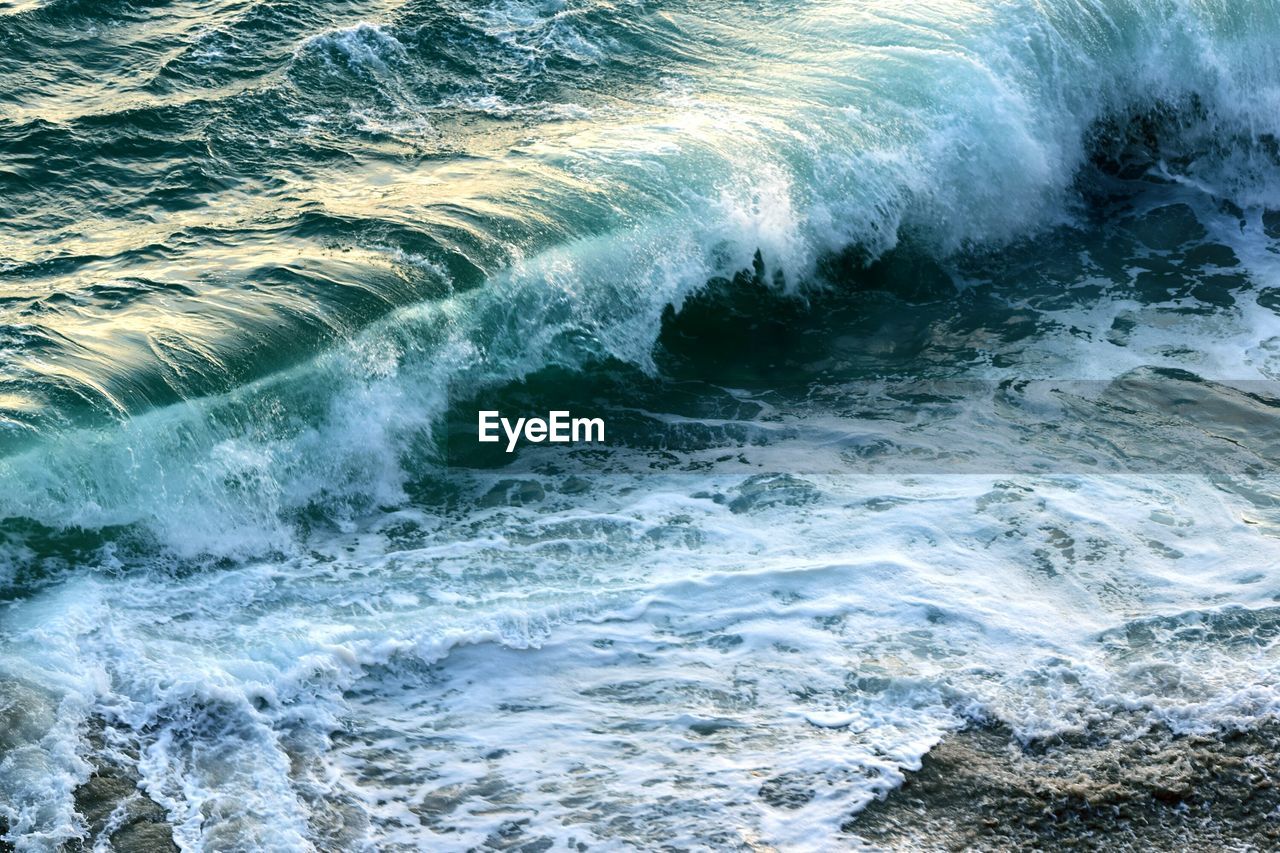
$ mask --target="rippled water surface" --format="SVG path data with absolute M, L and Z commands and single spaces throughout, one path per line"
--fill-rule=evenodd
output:
M 857 844 L 855 812 L 897 786 L 943 736 L 972 723 L 1002 722 L 1023 740 L 1088 732 L 1118 717 L 1185 733 L 1251 729 L 1277 716 L 1280 520 L 1280 4 L 1271 0 L 942 0 L 265 2 L 38 1 L 0 3 L 0 829 L 21 851 L 110 842 L 145 796 L 181 850 L 554 849 L 825 850 Z M 561 408 L 607 421 L 606 445 L 497 449 L 474 440 L 478 409 L 525 417 Z M 84 783 L 107 767 L 138 784 L 135 796 L 88 815 Z

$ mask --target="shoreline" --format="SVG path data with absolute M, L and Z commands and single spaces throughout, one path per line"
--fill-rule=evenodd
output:
M 953 733 L 927 754 L 919 771 L 909 774 L 904 784 L 845 823 L 844 831 L 874 849 L 913 851 L 1080 849 L 1085 850 L 1263 850 L 1280 848 L 1280 723 L 1271 723 L 1254 730 L 1225 732 L 1215 735 L 1177 735 L 1166 729 L 1117 731 L 1078 742 L 1062 741 L 1021 746 L 1004 726 L 976 726 Z
M 67 845 L 68 851 L 91 850 L 102 840 L 106 840 L 110 849 L 119 853 L 178 853 L 179 848 L 173 839 L 173 827 L 163 807 L 140 789 L 137 773 L 131 768 L 98 760 L 89 779 L 75 790 L 76 809 L 85 820 L 88 832 L 81 842 Z
M 925 756 L 920 770 L 908 774 L 904 784 L 848 820 L 842 828 L 848 844 L 855 848 L 894 851 L 1116 850 L 1169 851 L 1189 850 L 1258 851 L 1280 848 L 1280 721 L 1245 731 L 1229 731 L 1214 735 L 1178 735 L 1164 728 L 1146 732 L 1120 727 L 1092 737 L 1021 745 L 1004 725 L 977 725 L 952 733 Z M 164 810 L 141 791 L 130 768 L 97 761 L 91 778 L 75 790 L 76 806 L 88 826 L 85 839 L 62 846 L 66 851 L 89 850 L 105 836 L 112 849 L 126 853 L 178 850 Z M 14 849 L 0 840 L 0 851 Z

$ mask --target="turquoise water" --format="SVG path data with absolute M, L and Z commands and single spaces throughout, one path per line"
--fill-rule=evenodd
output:
M 1194 0 L 1053 2 L 214 2 L 191 4 L 56 1 L 0 4 L 0 808 L 10 841 L 23 850 L 57 849 L 90 831 L 73 798 L 96 764 L 122 765 L 165 812 L 182 849 L 825 849 L 857 840 L 843 826 L 951 730 L 976 722 L 1005 722 L 1023 740 L 1082 733 L 1119 718 L 1210 734 L 1275 718 L 1280 326 L 1280 3 Z M 605 447 L 526 447 L 510 456 L 474 441 L 478 409 L 528 416 L 564 408 L 608 422 Z

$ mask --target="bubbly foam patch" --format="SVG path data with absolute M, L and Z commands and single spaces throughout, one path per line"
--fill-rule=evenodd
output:
M 462 525 L 405 512 L 367 533 L 333 541 L 331 557 L 263 563 L 182 578 L 158 572 L 83 573 L 9 608 L 5 670 L 61 691 L 50 736 L 63 738 L 92 715 L 140 746 L 142 782 L 188 842 L 299 845 L 319 831 L 317 808 L 354 810 L 362 838 L 384 845 L 508 836 L 647 844 L 666 837 L 821 847 L 860 806 L 893 787 L 947 731 L 977 719 L 999 719 L 1026 739 L 1082 731 L 1115 713 L 1143 712 L 1151 722 L 1199 731 L 1253 723 L 1275 712 L 1268 609 L 1275 590 L 1256 570 L 1276 541 L 1242 519 L 1252 510 L 1200 478 L 991 477 L 828 478 L 760 493 L 758 477 L 676 475 L 598 482 L 589 497 L 478 512 Z M 54 778 L 82 779 L 87 767 L 69 751 Z M 66 803 L 70 790 L 39 786 L 30 796 Z M 46 817 L 45 831 L 70 835 L 74 826 Z M 755 499 L 714 501 L 715 493 Z

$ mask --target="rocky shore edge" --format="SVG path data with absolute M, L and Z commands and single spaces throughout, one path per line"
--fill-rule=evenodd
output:
M 919 771 L 910 774 L 902 786 L 853 817 L 844 826 L 851 847 L 871 850 L 914 851 L 1104 850 L 1109 851 L 1260 851 L 1280 849 L 1280 721 L 1259 728 L 1206 735 L 1179 735 L 1162 728 L 1113 725 L 1105 733 L 1022 745 L 1008 728 L 998 725 L 974 726 L 953 733 L 927 754 Z M 118 853 L 161 853 L 178 850 L 163 809 L 140 790 L 133 768 L 99 761 L 90 779 L 76 790 L 76 805 L 89 830 L 85 838 L 64 848 L 74 853 L 91 850 L 103 839 Z M 0 840 L 0 853 L 13 850 L 12 845 Z
M 113 763 L 102 758 L 102 752 L 99 748 L 94 754 L 92 775 L 75 790 L 75 809 L 84 820 L 86 832 L 83 838 L 61 846 L 66 853 L 86 853 L 105 840 L 107 848 L 118 853 L 178 853 L 179 847 L 173 842 L 173 828 L 163 808 L 140 789 L 136 771 L 128 765 Z M 15 849 L 12 844 L 3 840 L 9 829 L 0 818 L 0 853 L 12 853 Z M 101 735 L 95 731 L 90 737 L 97 747 L 101 747 Z
M 1117 725 L 1106 732 L 1085 737 L 1022 745 L 1003 725 L 974 726 L 947 737 L 924 758 L 922 768 L 883 800 L 874 802 L 842 827 L 865 848 L 899 851 L 1117 850 L 1166 851 L 1204 850 L 1245 851 L 1280 849 L 1280 725 L 1280 721 L 1255 729 L 1203 735 L 1177 735 L 1167 729 Z

